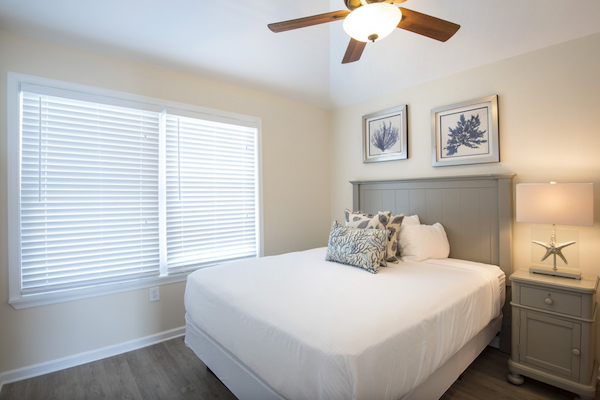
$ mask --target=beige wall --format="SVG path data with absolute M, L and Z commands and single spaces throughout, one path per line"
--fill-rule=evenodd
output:
M 526 182 L 593 182 L 595 186 L 595 227 L 572 227 L 579 232 L 580 264 L 583 272 L 600 275 L 600 101 L 600 33 L 580 39 L 505 60 L 423 84 L 333 112 L 330 142 L 331 154 L 331 219 L 342 219 L 342 209 L 352 207 L 352 194 L 350 180 L 386 179 L 451 175 L 467 175 L 510 172 L 516 173 L 515 183 Z M 493 94 L 499 95 L 500 163 L 465 166 L 432 168 L 431 163 L 431 140 L 430 111 L 434 108 L 486 96 Z M 408 104 L 409 160 L 370 164 L 362 164 L 361 116 L 403 104 Z M 513 269 L 527 269 L 531 261 L 531 235 L 534 225 L 515 222 L 513 232 Z M 600 359 L 600 346 L 598 346 L 596 359 Z M 409 77 L 390 77 L 390 79 L 409 79 Z
M 159 303 L 149 303 L 147 289 L 40 307 L 16 310 L 8 304 L 8 276 L 7 253 L 6 76 L 9 71 L 132 93 L 262 118 L 262 141 L 264 228 L 264 254 L 269 255 L 326 245 L 329 226 L 329 149 L 328 136 L 330 112 L 321 109 L 254 91 L 210 81 L 172 71 L 135 63 L 25 37 L 0 30 L 0 156 L 0 373 L 10 370 L 122 343 L 184 325 L 183 283 L 163 286 Z

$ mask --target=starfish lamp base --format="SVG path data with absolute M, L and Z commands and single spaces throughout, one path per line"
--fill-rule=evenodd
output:
M 553 267 L 535 266 L 530 267 L 530 273 L 542 274 L 570 278 L 580 280 L 581 278 L 581 272 L 577 269 L 565 267 L 558 268 L 556 258 L 559 257 L 563 260 L 565 264 L 568 264 L 566 258 L 562 253 L 562 249 L 576 243 L 575 241 L 560 243 L 556 243 L 556 233 L 555 224 L 553 224 L 551 239 L 550 243 L 546 243 L 534 240 L 533 243 L 541 246 L 546 249 L 546 253 L 541 259 L 542 262 L 551 255 L 553 256 Z
M 581 279 L 581 273 L 579 269 L 563 267 L 557 268 L 541 266 L 532 266 L 529 270 L 530 273 L 542 274 L 546 275 L 557 276 L 561 277 L 574 279 L 579 280 Z

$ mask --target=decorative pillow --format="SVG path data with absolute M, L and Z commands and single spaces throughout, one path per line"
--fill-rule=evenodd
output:
M 344 210 L 345 220 L 346 227 L 350 227 L 362 229 L 387 229 L 387 226 L 391 219 L 391 211 L 378 212 L 377 214 L 366 214 L 360 211 L 352 212 L 349 209 Z M 383 256 L 383 260 L 394 262 L 397 261 L 396 252 L 391 250 L 391 244 L 392 237 L 391 233 L 386 244 L 386 250 Z M 381 266 L 388 266 L 385 262 Z
M 325 260 L 355 266 L 366 270 L 372 273 L 377 273 L 378 269 L 382 262 L 386 262 L 380 258 L 385 251 L 385 246 L 389 232 L 388 230 L 374 229 L 361 229 L 342 226 L 335 220 L 332 225 Z
M 404 214 L 399 214 L 391 217 L 386 227 L 390 232 L 386 249 L 386 261 L 390 262 L 394 262 L 398 261 L 400 255 L 399 240 L 399 235 L 403 221 L 405 217 Z
M 345 209 L 344 211 L 346 226 L 363 229 L 385 229 L 386 226 L 391 217 L 391 211 L 379 212 L 377 214 L 366 214 L 360 211 L 352 212 L 348 209 Z
M 450 248 L 445 230 L 439 222 L 432 225 L 403 225 L 400 234 L 400 242 L 402 258 L 403 261 L 422 261 L 430 258 L 435 259 L 448 258 Z

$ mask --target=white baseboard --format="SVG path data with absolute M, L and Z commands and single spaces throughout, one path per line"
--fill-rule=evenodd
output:
M 135 350 L 179 337 L 185 335 L 185 326 L 173 329 L 115 345 L 50 361 L 5 372 L 0 374 L 0 393 L 4 384 L 15 382 L 35 377 L 95 361 Z

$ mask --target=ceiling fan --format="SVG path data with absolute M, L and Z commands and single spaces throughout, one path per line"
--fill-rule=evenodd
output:
M 342 64 L 354 62 L 359 60 L 368 41 L 374 42 L 383 38 L 393 31 L 396 27 L 416 33 L 440 41 L 445 42 L 458 31 L 460 25 L 401 7 L 393 6 L 393 3 L 402 3 L 407 0 L 344 0 L 346 7 L 351 11 L 341 10 L 297 19 L 269 24 L 269 29 L 276 33 L 340 20 L 344 20 L 344 30 L 350 35 L 351 39 L 343 59 Z

